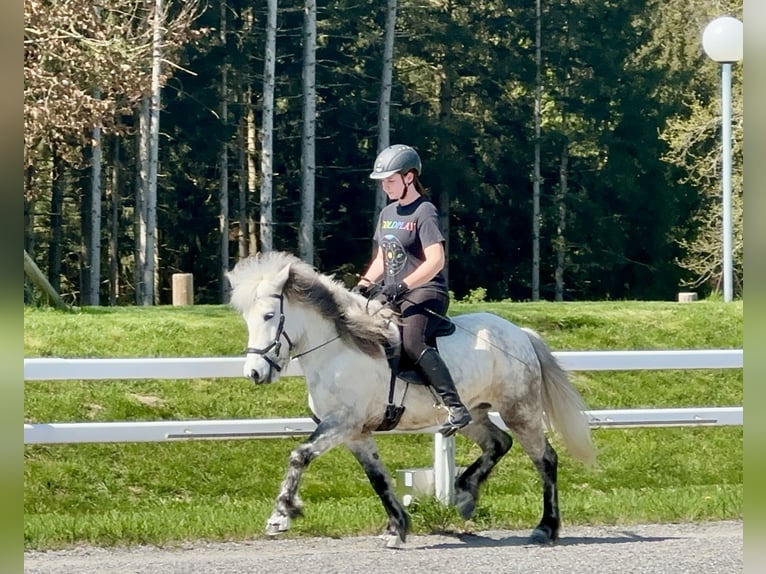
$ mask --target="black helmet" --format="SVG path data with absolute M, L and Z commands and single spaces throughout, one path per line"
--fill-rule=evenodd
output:
M 407 145 L 397 144 L 388 147 L 379 153 L 375 161 L 373 172 L 368 176 L 372 179 L 384 179 L 396 173 L 405 173 L 411 170 L 415 170 L 419 176 L 421 172 L 421 161 L 417 152 L 411 147 Z

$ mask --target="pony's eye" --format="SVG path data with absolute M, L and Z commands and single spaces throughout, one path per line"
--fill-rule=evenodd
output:
M 264 314 L 264 321 L 269 321 L 275 317 L 275 313 L 271 312 Z

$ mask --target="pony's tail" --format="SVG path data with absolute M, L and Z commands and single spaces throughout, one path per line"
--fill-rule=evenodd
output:
M 590 428 L 586 414 L 587 406 L 579 392 L 572 384 L 567 373 L 560 365 L 547 345 L 538 334 L 530 329 L 522 329 L 528 334 L 541 366 L 542 378 L 542 398 L 545 422 L 549 429 L 555 430 L 562 438 L 569 452 L 577 459 L 589 466 L 595 465 L 597 452 L 592 440 Z

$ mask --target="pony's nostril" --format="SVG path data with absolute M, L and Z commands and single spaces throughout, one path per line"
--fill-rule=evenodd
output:
M 259 380 L 259 374 L 257 370 L 253 369 L 252 369 L 250 373 L 250 379 L 256 382 Z

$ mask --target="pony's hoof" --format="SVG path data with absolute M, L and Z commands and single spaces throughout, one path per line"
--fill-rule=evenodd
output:
M 402 541 L 401 537 L 397 534 L 387 534 L 383 536 L 385 543 L 385 547 L 391 549 L 398 549 L 401 547 Z
M 556 538 L 549 528 L 545 527 L 537 527 L 532 533 L 529 539 L 529 544 L 544 545 L 551 545 L 555 542 Z
M 458 491 L 456 495 L 456 500 L 455 505 L 463 518 L 463 519 L 467 520 L 471 518 L 475 511 L 475 498 L 467 491 Z
M 266 534 L 270 536 L 275 536 L 280 534 L 289 530 L 291 526 L 291 519 L 287 516 L 277 515 L 272 517 L 267 521 L 266 530 Z

